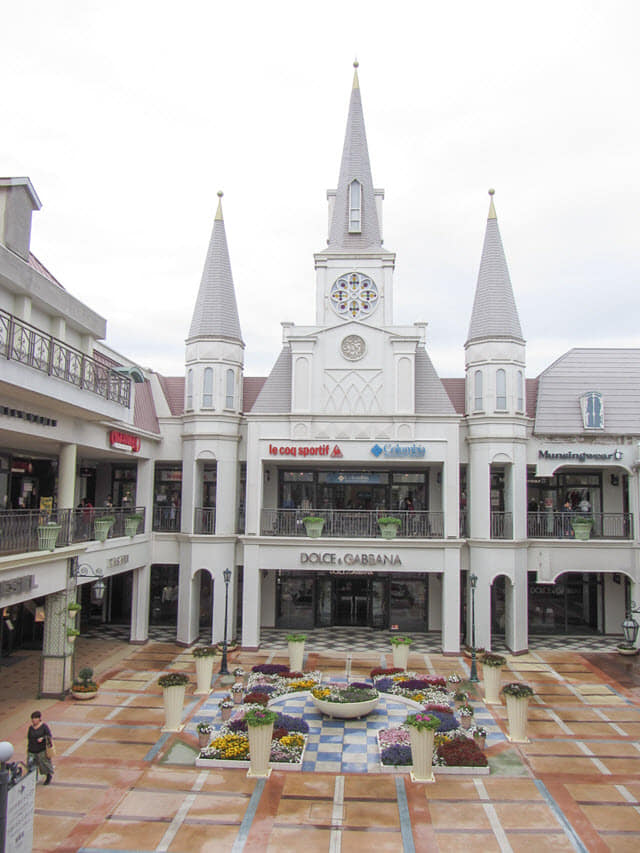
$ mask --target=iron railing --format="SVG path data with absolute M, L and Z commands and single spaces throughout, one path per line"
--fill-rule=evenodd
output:
M 145 507 L 123 509 L 94 508 L 60 509 L 49 512 L 40 510 L 10 510 L 0 511 L 0 554 L 24 553 L 41 550 L 46 539 L 43 528 L 52 524 L 61 525 L 56 541 L 56 548 L 80 542 L 86 542 L 101 539 L 94 522 L 104 518 L 113 518 L 114 521 L 107 533 L 107 538 L 112 539 L 131 534 L 130 530 L 141 534 L 145 527 Z M 136 526 L 134 516 L 142 518 Z
M 179 532 L 181 528 L 181 511 L 180 507 L 163 505 L 154 505 L 153 510 L 153 531 L 160 532 Z
M 491 539 L 513 539 L 513 520 L 511 512 L 505 512 L 491 511 Z
M 103 363 L 4 311 L 0 309 L 0 356 L 18 362 L 126 407 L 130 407 L 131 389 L 131 380 Z
M 195 508 L 194 513 L 194 534 L 214 535 L 215 531 L 215 508 Z
M 541 512 L 533 512 L 528 514 L 528 538 L 550 538 L 567 539 L 574 538 L 572 520 L 582 515 L 578 512 Z M 608 539 L 633 539 L 633 517 L 631 513 L 587 513 L 593 521 L 589 538 Z
M 261 515 L 261 535 L 288 536 L 307 536 L 303 519 L 308 516 L 322 518 L 324 522 L 322 533 L 323 537 L 372 538 L 381 536 L 378 520 L 384 517 L 393 517 L 400 520 L 397 536 L 408 538 L 444 538 L 444 516 L 443 512 L 391 510 L 328 510 L 311 509 L 306 511 L 293 509 L 263 509 Z

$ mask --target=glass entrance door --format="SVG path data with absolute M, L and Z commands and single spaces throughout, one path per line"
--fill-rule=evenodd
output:
M 336 577 L 334 583 L 334 601 L 335 605 L 334 624 L 338 626 L 357 626 L 364 627 L 368 625 L 368 605 L 369 601 L 368 578 L 351 576 L 346 578 Z

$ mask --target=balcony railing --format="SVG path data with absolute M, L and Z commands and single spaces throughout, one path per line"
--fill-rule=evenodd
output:
M 128 535 L 126 521 L 134 515 L 143 517 L 136 527 L 137 533 L 144 532 L 145 507 L 137 507 L 133 509 L 109 509 L 105 508 L 61 509 L 50 512 L 35 510 L 14 510 L 0 511 L 0 554 L 22 553 L 41 550 L 42 537 L 38 529 L 50 523 L 60 524 L 61 528 L 57 537 L 56 548 L 76 543 L 97 540 L 95 521 L 105 517 L 112 517 L 116 520 L 108 531 L 107 538 L 111 539 Z
M 197 534 L 211 535 L 215 533 L 215 508 L 195 508 L 194 513 L 194 533 Z
M 181 512 L 180 507 L 172 506 L 168 506 L 164 505 L 154 505 L 153 512 L 153 531 L 160 532 L 179 532 L 181 528 Z
M 513 539 L 513 521 L 511 512 L 503 512 L 491 511 L 491 539 Z
M 4 310 L 0 310 L 0 356 L 18 362 L 126 407 L 130 407 L 131 380 L 104 364 L 15 317 Z
M 534 512 L 528 514 L 528 538 L 546 538 L 569 539 L 574 538 L 571 522 L 581 513 L 567 512 Z M 588 513 L 593 520 L 590 538 L 607 539 L 633 539 L 633 516 L 629 513 Z
M 397 535 L 406 538 L 444 538 L 444 516 L 442 512 L 388 510 L 371 511 L 367 510 L 327 510 L 311 509 L 306 511 L 283 509 L 263 509 L 261 515 L 261 535 L 270 536 L 307 536 L 303 518 L 309 515 L 324 519 L 322 537 L 373 538 L 381 536 L 378 522 L 379 518 L 390 516 L 401 520 Z

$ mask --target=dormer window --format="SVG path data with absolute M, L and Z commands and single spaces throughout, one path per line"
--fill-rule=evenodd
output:
M 498 369 L 496 373 L 496 410 L 506 410 L 507 406 L 506 385 L 506 371 L 503 369 Z
M 362 200 L 361 185 L 357 180 L 353 180 L 349 187 L 349 233 L 361 233 L 362 207 Z
M 591 391 L 581 396 L 580 401 L 583 419 L 583 424 L 585 429 L 604 429 L 604 407 L 601 392 Z
M 202 404 L 203 408 L 213 408 L 213 369 L 210 367 L 206 367 L 204 371 L 203 380 L 203 391 Z

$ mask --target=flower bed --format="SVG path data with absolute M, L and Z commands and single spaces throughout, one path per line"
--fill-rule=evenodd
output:
M 457 732 L 436 733 L 432 763 L 436 773 L 454 775 L 472 774 L 477 775 L 487 775 L 490 771 L 486 757 L 475 741 Z M 382 773 L 407 772 L 412 766 L 410 735 L 406 726 L 379 731 L 377 737 L 381 764 L 380 768 Z
M 254 667 L 247 681 L 247 691 L 267 694 L 270 700 L 284 695 L 312 690 L 321 682 L 322 675 L 318 670 L 306 673 L 292 673 L 286 668 L 282 669 L 277 665 L 263 665 L 258 669 Z M 277 670 L 265 672 L 267 668 Z

